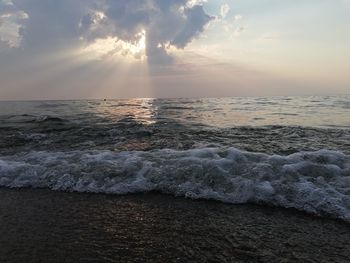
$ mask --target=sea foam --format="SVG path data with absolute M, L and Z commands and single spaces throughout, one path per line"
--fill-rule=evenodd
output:
M 55 190 L 117 194 L 122 194 L 151 191 L 155 190 L 164 193 L 196 199 L 212 199 L 234 204 L 249 203 L 265 204 L 296 209 L 323 216 L 329 216 L 350 222 L 350 156 L 336 151 L 321 150 L 314 152 L 301 152 L 286 156 L 247 152 L 232 148 L 202 148 L 183 151 L 167 149 L 144 152 L 140 151 L 121 152 L 103 151 L 38 152 L 0 157 L 0 186 L 15 188 L 21 187 L 48 188 Z

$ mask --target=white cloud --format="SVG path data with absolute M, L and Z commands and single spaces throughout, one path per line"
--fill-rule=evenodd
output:
M 208 2 L 207 0 L 188 0 L 186 6 L 190 8 L 191 8 L 196 5 L 202 5 Z
M 6 0 L 0 0 L 0 51 L 18 47 L 20 46 L 22 38 L 21 33 L 24 27 L 24 21 L 28 18 L 28 14 L 23 11 L 15 7 L 12 1 Z
M 234 16 L 234 20 L 237 21 L 243 19 L 243 16 L 239 14 L 238 14 Z
M 243 31 L 245 31 L 247 27 L 243 20 L 243 16 L 239 14 L 236 14 L 232 19 L 228 20 L 222 20 L 220 21 L 222 24 L 225 31 L 226 32 L 227 32 L 229 38 L 239 37 Z
M 225 19 L 227 15 L 230 11 L 230 7 L 227 3 L 223 5 L 220 7 L 220 15 L 222 19 Z
M 143 31 L 138 34 L 134 37 L 138 37 L 138 41 L 134 42 L 127 42 L 122 40 L 115 37 L 99 38 L 94 40 L 94 42 L 88 45 L 80 51 L 81 53 L 90 58 L 95 59 L 113 58 L 114 57 L 119 59 L 123 59 L 123 58 L 127 59 L 146 60 L 145 47 L 145 31 Z

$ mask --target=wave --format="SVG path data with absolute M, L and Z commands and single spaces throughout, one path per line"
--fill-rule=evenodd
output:
M 33 119 L 27 121 L 27 122 L 32 123 L 61 123 L 66 122 L 68 121 L 62 118 L 53 116 L 45 115 L 41 115 L 39 116 L 38 116 Z
M 62 102 L 57 101 L 57 102 L 52 101 L 50 102 L 43 102 L 35 107 L 38 108 L 55 108 L 64 107 L 70 104 Z
M 232 148 L 222 148 L 201 148 L 183 151 L 179 151 L 168 149 L 149 151 L 130 151 L 126 152 L 98 151 L 34 152 L 0 157 L 0 186 L 15 188 L 21 187 L 48 188 L 55 190 L 117 194 L 123 194 L 141 192 L 154 191 L 197 199 L 212 199 L 235 204 L 250 203 L 265 204 L 289 208 L 293 208 L 322 216 L 328 216 L 341 219 L 350 222 L 350 156 L 336 151 L 321 150 L 314 152 L 301 152 L 286 156 L 247 152 Z

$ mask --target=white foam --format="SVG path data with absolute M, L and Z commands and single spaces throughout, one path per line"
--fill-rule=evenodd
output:
M 315 152 L 300 152 L 288 156 L 270 155 L 242 151 L 232 148 L 227 149 L 219 148 L 203 148 L 184 151 L 177 151 L 168 149 L 145 152 L 76 151 L 66 152 L 33 152 L 26 154 L 0 157 L 0 185 L 7 187 L 46 187 L 57 190 L 121 194 L 150 191 L 155 190 L 179 196 L 194 198 L 214 199 L 230 203 L 261 203 L 297 209 L 320 215 L 325 215 L 343 219 L 350 222 L 350 156 L 340 152 L 323 150 Z

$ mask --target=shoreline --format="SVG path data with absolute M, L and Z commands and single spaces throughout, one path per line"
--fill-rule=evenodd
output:
M 118 196 L 114 195 L 58 192 L 44 189 L 14 189 L 0 188 L 0 262 L 189 262 L 323 262 L 346 262 L 350 257 L 350 224 L 334 219 L 317 217 L 296 210 L 249 204 L 233 205 L 215 201 L 193 200 L 153 192 Z

